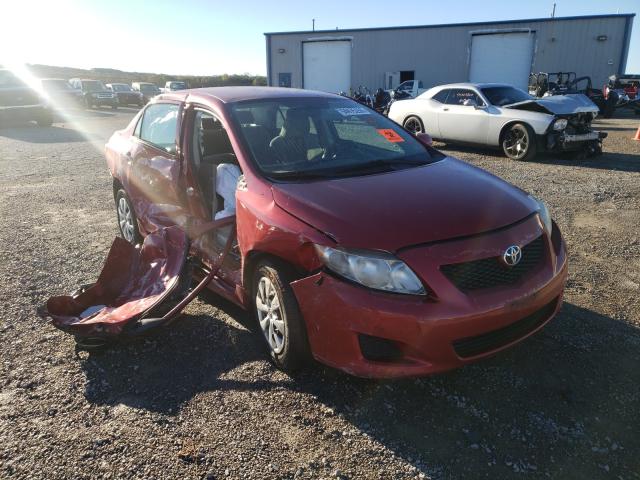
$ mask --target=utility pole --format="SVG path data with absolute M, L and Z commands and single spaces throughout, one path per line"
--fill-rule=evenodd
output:
M 315 31 L 315 18 L 313 18 L 312 21 L 312 31 Z

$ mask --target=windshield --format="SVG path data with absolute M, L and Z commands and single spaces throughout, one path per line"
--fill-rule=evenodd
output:
M 180 90 L 185 89 L 187 88 L 185 83 L 183 82 L 171 82 L 170 85 L 170 89 L 175 90 Z
M 433 161 L 438 152 L 427 148 L 399 126 L 381 115 L 351 100 L 340 98 L 287 98 L 274 100 L 241 102 L 232 106 L 232 113 L 257 165 L 264 174 L 273 178 L 303 179 L 308 178 L 327 178 L 390 171 L 424 165 Z
M 150 84 L 142 84 L 139 86 L 140 90 L 141 91 L 147 93 L 147 92 L 151 93 L 156 92 L 159 90 L 157 86 Z
M 132 91 L 131 87 L 127 85 L 123 84 L 112 84 L 112 87 L 113 91 L 120 92 L 128 92 Z
M 104 84 L 100 81 L 91 80 L 89 81 L 83 81 L 82 84 L 83 89 L 88 92 L 104 91 L 107 90 Z
M 42 84 L 43 88 L 50 90 L 67 90 L 71 88 L 67 81 L 62 79 L 46 79 L 42 80 Z
M 500 86 L 498 87 L 488 87 L 480 89 L 482 92 L 492 105 L 499 106 L 511 105 L 511 104 L 534 99 L 531 96 L 522 90 L 514 87 L 504 86 Z

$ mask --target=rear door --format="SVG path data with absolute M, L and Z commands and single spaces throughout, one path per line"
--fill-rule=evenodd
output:
M 180 188 L 180 162 L 177 154 L 178 124 L 181 108 L 178 103 L 162 103 L 148 105 L 136 126 L 131 150 L 126 154 L 130 170 L 127 187 L 137 216 L 143 230 L 147 233 L 162 227 L 174 225 L 182 218 L 186 211 L 186 207 Z
M 445 102 L 440 108 L 438 115 L 438 122 L 441 138 L 448 140 L 452 140 L 464 142 L 484 144 L 487 142 L 487 138 L 490 115 L 486 109 L 476 109 L 473 104 L 486 107 L 482 99 L 473 90 L 469 89 L 458 88 L 450 90 Z

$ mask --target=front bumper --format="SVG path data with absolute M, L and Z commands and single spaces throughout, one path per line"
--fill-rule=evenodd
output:
M 115 106 L 119 105 L 119 103 L 117 97 L 96 97 L 90 96 L 90 100 L 93 105 L 102 106 Z
M 130 104 L 138 105 L 142 104 L 143 100 L 142 96 L 135 94 L 125 93 L 127 94 L 118 94 L 117 98 L 120 105 L 132 105 Z
M 600 146 L 603 139 L 607 137 L 608 133 L 599 131 L 591 131 L 591 132 L 580 134 L 568 134 L 564 132 L 551 132 L 546 136 L 545 147 L 547 151 L 577 151 L 590 149 L 594 144 Z
M 537 217 L 531 218 L 513 228 L 477 237 L 408 250 L 398 255 L 420 275 L 424 272 L 435 298 L 422 298 L 376 292 L 347 282 L 324 272 L 293 282 L 292 286 L 305 319 L 309 341 L 314 357 L 321 362 L 357 376 L 383 378 L 427 375 L 456 368 L 496 353 L 520 341 L 542 328 L 559 310 L 567 274 L 566 248 L 556 228 L 557 238 L 544 237 L 546 254 L 541 266 L 515 284 L 465 293 L 459 290 L 440 272 L 439 263 L 465 261 L 474 256 L 489 256 L 526 237 L 539 236 L 541 229 L 535 225 Z M 363 352 L 363 343 L 372 339 L 392 346 L 400 355 L 389 361 L 367 358 Z M 501 339 L 497 344 L 486 343 L 487 335 Z M 478 342 L 489 347 L 477 351 Z M 472 349 L 464 349 L 471 342 Z

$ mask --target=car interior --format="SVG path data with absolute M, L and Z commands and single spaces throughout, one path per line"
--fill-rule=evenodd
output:
M 194 117 L 194 132 L 192 140 L 193 163 L 200 188 L 211 219 L 219 212 L 225 208 L 223 197 L 216 193 L 217 169 L 220 164 L 231 164 L 240 167 L 227 133 L 221 122 L 211 114 L 205 111 L 197 110 Z M 225 229 L 217 231 L 214 239 L 217 246 L 220 247 L 224 245 L 231 231 L 231 226 Z

